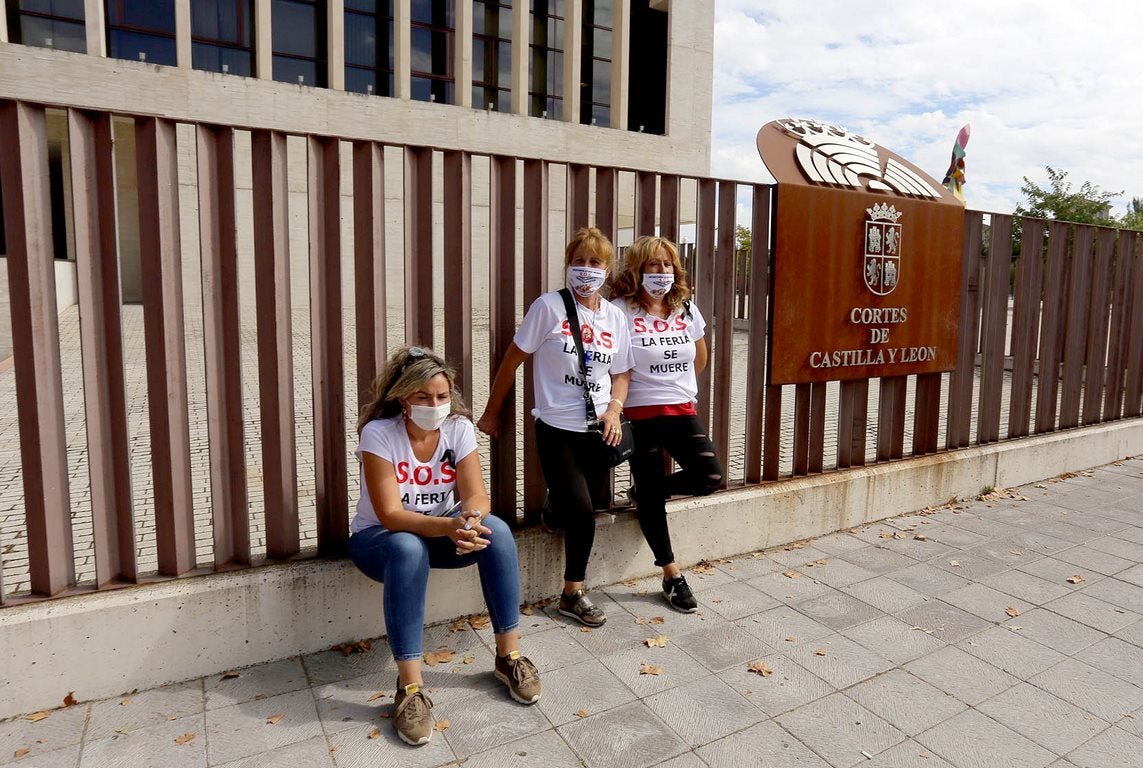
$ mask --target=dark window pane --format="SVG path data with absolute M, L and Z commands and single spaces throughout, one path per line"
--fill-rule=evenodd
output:
M 249 48 L 252 47 L 253 33 L 253 0 L 192 0 L 191 7 L 192 39 L 227 42 Z
M 597 27 L 593 29 L 593 55 L 602 58 L 610 58 L 612 50 L 612 30 Z
M 481 0 L 476 0 L 473 4 L 472 13 L 473 11 L 473 29 L 475 34 L 484 33 L 488 33 L 485 23 L 485 3 Z
M 51 48 L 82 53 L 86 53 L 86 33 L 84 24 L 64 21 L 60 21 L 31 16 L 22 16 L 20 20 L 19 36 L 17 42 L 27 45 Z
M 220 46 L 205 43 L 193 42 L 192 47 L 192 67 L 198 70 L 220 72 L 244 76 L 253 76 L 253 55 L 251 51 Z
M 376 32 L 377 23 L 375 17 L 355 14 L 346 14 L 345 23 L 345 53 L 346 63 L 374 67 L 378 65 L 378 42 Z
M 374 14 L 377 10 L 377 4 L 376 0 L 344 0 L 344 6 L 346 10 L 357 10 Z
M 285 0 L 278 0 L 274 5 L 272 13 L 272 36 L 274 53 L 279 53 L 314 58 L 318 57 L 317 30 L 317 12 L 313 6 Z
M 174 0 L 106 0 L 107 16 L 110 24 L 137 27 L 154 31 L 175 34 Z
M 169 65 L 176 65 L 176 43 L 174 38 L 129 31 L 112 29 L 109 33 L 109 56 L 115 58 L 146 61 L 147 63 Z
M 19 0 L 16 4 L 16 11 L 26 11 L 80 21 L 85 20 L 84 0 Z
M 453 0 L 411 0 L 411 22 L 416 23 L 421 23 L 450 28 L 454 26 L 453 7 Z
M 585 0 L 583 10 L 585 23 L 593 24 L 610 28 L 613 27 L 612 20 L 612 0 Z
M 377 76 L 375 70 L 350 67 L 346 69 L 345 82 L 345 87 L 347 91 L 360 93 L 379 93 L 377 86 Z
M 273 59 L 273 79 L 280 82 L 303 84 L 308 86 L 325 87 L 325 78 L 321 76 L 322 72 L 315 61 L 275 55 Z
M 474 82 L 483 82 L 485 79 L 486 49 L 486 45 L 484 40 L 480 38 L 473 38 L 472 67 L 472 77 Z M 489 74 L 495 74 L 495 70 L 494 65 L 488 68 Z M 488 47 L 489 52 L 494 51 L 494 46 L 490 44 Z
M 432 34 L 430 30 L 422 28 L 412 28 L 411 33 L 411 70 L 417 72 L 430 72 L 432 65 Z
M 498 59 L 498 70 L 496 83 L 501 87 L 511 87 L 511 49 L 512 47 L 510 43 L 500 43 L 498 47 L 499 56 Z
M 595 122 L 593 123 L 599 126 L 610 126 L 610 106 L 595 104 L 592 109 L 592 116 Z

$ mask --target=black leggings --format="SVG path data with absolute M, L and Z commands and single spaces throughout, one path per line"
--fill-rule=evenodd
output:
M 630 461 L 636 488 L 636 499 L 639 523 L 643 534 L 655 557 L 655 565 L 662 567 L 675 561 L 667 523 L 665 505 L 666 499 L 674 495 L 708 495 L 719 488 L 723 478 L 723 470 L 710 439 L 697 416 L 678 416 L 663 416 L 632 421 L 635 440 L 635 452 Z M 667 476 L 664 450 L 683 468 Z
M 597 432 L 576 432 L 555 428 L 537 419 L 535 424 L 539 457 L 553 514 L 563 523 L 565 530 L 565 559 L 564 580 L 574 582 L 585 581 L 587 563 L 594 543 L 595 528 L 593 499 L 600 497 L 601 491 L 607 487 L 608 466 L 601 451 L 601 435 Z

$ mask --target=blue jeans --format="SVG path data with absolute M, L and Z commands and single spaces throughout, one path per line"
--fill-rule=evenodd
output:
M 390 647 L 396 661 L 420 659 L 423 653 L 424 609 L 430 568 L 457 569 L 477 564 L 482 589 L 494 631 L 498 634 L 516 629 L 519 622 L 520 587 L 517 551 L 513 535 L 507 524 L 496 516 L 488 516 L 483 524 L 492 531 L 489 546 L 477 553 L 457 555 L 452 541 L 447 537 L 425 538 L 413 533 L 390 531 L 380 527 L 371 527 L 351 535 L 348 543 L 349 555 L 356 566 L 368 577 L 384 584 L 383 609 Z

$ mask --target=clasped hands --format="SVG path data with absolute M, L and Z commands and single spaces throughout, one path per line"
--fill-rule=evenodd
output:
M 449 537 L 454 543 L 458 555 L 467 554 L 479 551 L 490 545 L 490 540 L 486 537 L 491 535 L 492 531 L 481 523 L 482 513 L 478 510 L 468 510 L 463 512 L 455 519 L 459 526 L 449 532 Z M 463 527 L 467 524 L 468 528 Z

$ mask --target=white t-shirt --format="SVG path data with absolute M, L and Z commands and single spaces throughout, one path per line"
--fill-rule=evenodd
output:
M 533 355 L 532 362 L 535 403 L 532 415 L 550 426 L 570 431 L 585 432 L 588 428 L 577 349 L 568 324 L 564 303 L 558 292 L 549 292 L 538 297 L 528 310 L 513 340 L 522 351 Z M 600 310 L 593 312 L 577 302 L 576 306 L 587 363 L 589 385 L 597 415 L 604 412 L 611 398 L 611 375 L 629 371 L 632 365 L 627 324 L 622 312 L 609 302 L 600 300 Z
M 440 440 L 429 462 L 420 462 L 414 454 L 402 414 L 391 417 L 368 422 L 362 430 L 355 454 L 361 463 L 360 474 L 360 494 L 351 528 L 353 534 L 368 527 L 381 526 L 369 496 L 365 480 L 363 454 L 370 453 L 392 463 L 398 484 L 402 505 L 405 510 L 431 515 L 444 513 L 456 500 L 456 465 L 477 448 L 474 426 L 468 418 L 455 415 L 448 417 L 440 428 Z
M 639 304 L 632 308 L 626 299 L 620 298 L 612 302 L 624 315 L 628 323 L 634 365 L 625 406 L 676 405 L 697 401 L 697 387 L 694 363 L 696 352 L 695 342 L 705 336 L 705 321 L 694 302 L 689 303 L 689 318 L 685 307 L 672 314 L 666 320 L 647 314 Z

